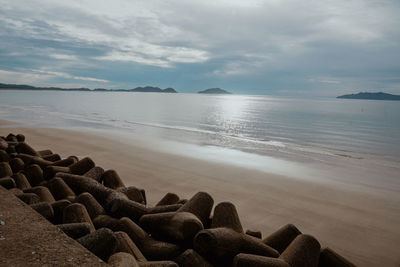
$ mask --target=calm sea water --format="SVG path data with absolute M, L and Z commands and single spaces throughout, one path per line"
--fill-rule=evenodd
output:
M 16 121 L 22 121 L 32 126 L 56 127 L 65 128 L 84 127 L 99 129 L 111 129 L 146 138 L 157 138 L 199 145 L 220 147 L 261 154 L 265 154 L 272 150 L 324 151 L 335 151 L 339 153 L 355 152 L 394 157 L 400 156 L 400 102 L 333 99 L 295 99 L 264 96 L 232 95 L 165 94 L 149 93 L 95 92 L 0 91 L 0 118 Z

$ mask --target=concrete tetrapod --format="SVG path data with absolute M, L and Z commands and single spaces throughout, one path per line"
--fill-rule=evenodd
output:
M 213 199 L 208 193 L 204 192 L 198 192 L 177 211 L 182 212 L 188 212 L 192 213 L 198 217 L 204 225 L 207 225 L 213 205 L 214 201 Z
M 25 140 L 25 136 L 22 134 L 17 134 L 16 137 L 17 141 L 20 142 L 24 142 Z
M 108 262 L 109 265 L 113 267 L 139 267 L 138 263 L 137 262 L 133 256 L 131 254 L 122 252 L 117 252 L 109 257 Z
M 64 208 L 63 213 L 63 220 L 62 220 L 64 224 L 69 223 L 80 223 L 85 222 L 90 224 L 91 229 L 92 233 L 95 229 L 94 226 L 86 209 L 85 206 L 79 203 L 73 203 Z
M 112 208 L 113 201 L 117 202 L 122 200 L 129 200 L 126 195 L 116 191 L 110 188 L 106 187 L 93 179 L 83 176 L 66 173 L 58 173 L 57 176 L 61 178 L 77 193 L 82 193 L 87 192 L 91 194 L 103 207 L 107 207 Z M 141 215 L 147 208 L 143 205 L 136 203 L 140 206 L 137 206 L 138 210 L 137 212 Z M 114 209 L 118 210 L 118 207 Z
M 48 155 L 42 156 L 43 159 L 48 161 L 55 162 L 61 160 L 61 158 L 59 154 L 52 154 Z
M 106 200 L 106 210 L 113 216 L 118 218 L 127 217 L 137 222 L 143 215 L 148 214 L 159 213 L 164 212 L 175 211 L 177 210 L 182 206 L 178 204 L 161 206 L 151 207 L 147 207 L 144 205 L 134 201 L 130 200 L 123 194 L 119 192 L 115 191 L 110 193 Z
M 276 231 L 267 237 L 262 240 L 263 243 L 272 247 L 278 251 L 280 253 L 282 253 L 288 246 L 297 236 L 301 234 L 301 232 L 292 224 L 287 224 Z
M 26 189 L 31 188 L 31 186 L 25 175 L 22 173 L 16 173 L 12 175 L 12 177 L 14 180 L 16 184 L 17 188 L 21 189 L 22 190 Z
M 128 186 L 130 187 L 119 188 L 117 191 L 124 194 L 125 195 L 131 200 L 145 205 L 146 204 L 146 200 L 144 194 L 143 195 L 144 190 L 133 186 Z
M 14 174 L 15 174 L 24 169 L 25 164 L 22 159 L 18 158 L 14 158 L 9 161 L 9 164 Z
M 179 199 L 179 198 L 176 194 L 168 192 L 156 205 L 156 206 L 169 205 L 178 203 Z
M 117 172 L 114 170 L 109 170 L 105 171 L 102 177 L 102 179 L 104 186 L 114 189 L 125 188 L 125 186 Z
M 85 192 L 76 197 L 75 202 L 83 204 L 86 208 L 91 219 L 93 219 L 99 215 L 107 214 L 106 213 L 106 211 L 104 209 L 98 202 L 90 193 L 86 192 Z
M 90 193 L 103 207 L 106 203 L 106 200 L 109 195 L 115 191 L 109 188 L 108 188 L 94 180 L 88 177 L 66 173 L 57 173 L 57 177 L 62 178 L 70 187 L 76 194 L 80 194 L 86 192 Z
M 11 189 L 16 187 L 16 183 L 15 183 L 14 179 L 8 176 L 0 178 L 0 186 L 2 186 L 7 189 Z
M 356 265 L 355 265 L 331 249 L 329 248 L 323 248 L 320 254 L 319 262 L 318 266 L 321 267 L 356 267 Z
M 164 205 L 160 206 L 148 207 L 147 215 L 148 214 L 154 214 L 158 213 L 169 212 L 178 211 L 182 206 L 182 204 L 173 204 L 169 205 Z
M 52 166 L 68 167 L 77 162 L 78 160 L 78 158 L 74 156 L 70 156 L 66 158 L 55 162 L 53 162 Z
M 147 260 L 139 249 L 136 245 L 131 239 L 126 232 L 118 231 L 114 233 L 118 241 L 118 243 L 116 251 L 121 252 L 129 253 L 130 254 L 139 262 L 146 262 Z
M 262 239 L 262 235 L 261 231 L 257 230 L 249 229 L 244 232 L 248 235 L 252 236 L 259 239 Z
M 117 249 L 116 247 L 116 252 L 123 252 L 128 253 L 134 257 L 138 264 L 138 266 L 152 266 L 156 267 L 165 266 L 177 266 L 176 263 L 169 261 L 147 261 L 147 260 L 135 244 L 131 239 L 125 232 L 119 231 L 114 233 L 117 238 L 118 242 Z
M 31 164 L 25 168 L 24 173 L 31 185 L 36 186 L 40 185 L 44 180 L 43 173 L 43 172 L 40 166 L 36 164 Z
M 194 249 L 201 255 L 207 259 L 212 263 L 227 265 L 231 265 L 234 257 L 240 253 L 246 253 L 270 257 L 278 257 L 279 253 L 274 249 L 266 245 L 260 241 L 252 237 L 242 233 L 240 233 L 228 228 L 213 228 L 200 231 L 194 238 Z
M 30 207 L 40 214 L 45 218 L 48 220 L 52 220 L 53 216 L 54 216 L 54 212 L 51 205 L 47 202 L 37 202 L 39 203 L 31 204 Z
M 3 139 L 7 141 L 7 143 L 15 145 L 19 143 L 18 139 L 17 139 L 15 134 L 11 133 L 9 133 L 6 137 L 2 136 L 2 140 Z
M 89 192 L 112 216 L 119 218 L 128 217 L 136 221 L 138 221 L 142 215 L 146 214 L 175 211 L 182 206 L 179 204 L 160 206 L 149 208 L 144 205 L 128 199 L 126 195 L 107 187 L 88 177 L 66 173 L 58 173 L 57 176 L 61 178 L 77 193 Z
M 162 213 L 143 215 L 140 219 L 140 224 L 143 228 L 145 230 L 153 236 L 159 239 L 164 240 L 170 241 L 176 243 L 189 243 L 191 244 L 194 237 L 199 231 L 203 230 L 203 225 L 196 215 L 188 212 L 165 212 L 167 213 Z
M 49 180 L 53 178 L 54 178 L 57 173 L 70 173 L 70 169 L 68 167 L 58 166 L 48 166 L 44 168 L 43 175 L 45 180 Z
M 10 142 L 18 142 L 18 139 L 17 139 L 15 134 L 11 133 L 10 134 L 9 133 L 5 139 L 6 140 Z
M 95 164 L 91 158 L 87 157 L 84 158 L 69 166 L 70 172 L 73 174 L 82 175 L 84 174 L 94 167 L 95 167 Z
M 21 153 L 16 155 L 16 158 L 18 158 L 22 160 L 26 166 L 34 164 L 38 165 L 43 169 L 53 164 L 53 162 L 46 160 L 38 156 L 34 156 L 26 154 Z
M 101 228 L 92 233 L 78 239 L 77 240 L 78 242 L 94 254 L 104 261 L 107 261 L 109 257 L 114 251 L 117 244 L 117 240 L 114 234 L 110 229 L 106 228 Z
M 39 196 L 34 193 L 23 193 L 23 194 L 16 195 L 20 200 L 29 205 L 41 202 Z
M 199 267 L 212 267 L 212 265 L 205 259 L 195 251 L 192 249 L 187 249 L 174 260 L 179 264 L 180 267 L 190 267 L 194 266 Z
M 169 261 L 152 261 L 140 262 L 136 261 L 134 257 L 130 254 L 122 252 L 120 252 L 113 254 L 109 259 L 108 264 L 114 267 L 178 267 L 178 266 L 175 262 Z
M 283 260 L 288 263 L 292 267 L 316 267 L 318 266 L 320 251 L 320 245 L 318 241 L 313 237 L 309 235 L 301 234 L 294 239 L 286 249 L 280 256 L 279 258 Z
M 63 214 L 64 208 L 70 205 L 71 203 L 72 202 L 66 199 L 62 199 L 55 202 L 51 203 L 54 213 L 53 222 L 55 224 L 61 224 L 63 221 Z
M 9 162 L 10 160 L 10 158 L 8 154 L 5 150 L 0 149 L 0 162 Z
M 104 173 L 104 169 L 102 167 L 96 166 L 94 167 L 84 174 L 82 175 L 88 177 L 89 177 L 99 182 L 102 182 L 102 177 Z
M 18 154 L 15 149 L 15 146 L 10 144 L 9 145 L 5 150 L 9 155 L 10 157 L 14 157 Z
M 55 177 L 49 181 L 48 180 L 47 186 L 56 200 L 66 199 L 71 200 L 75 199 L 75 194 L 69 186 L 65 183 L 63 179 Z
M 84 223 L 74 223 L 60 224 L 56 225 L 59 229 L 63 231 L 65 234 L 74 239 L 77 239 L 91 233 L 92 231 L 90 224 L 86 222 L 82 222 Z
M 118 227 L 118 231 L 122 231 L 127 233 L 133 242 L 135 243 L 146 258 L 147 259 L 153 261 L 163 260 L 167 260 L 172 259 L 178 256 L 182 251 L 180 247 L 174 244 L 155 240 L 148 235 L 141 227 L 128 218 L 121 218 Z
M 228 202 L 222 202 L 215 206 L 211 226 L 211 228 L 216 228 L 225 227 L 234 230 L 239 233 L 243 233 L 243 229 L 237 212 L 236 208 L 232 203 Z
M 58 173 L 60 172 L 65 173 L 69 173 L 77 175 L 82 175 L 84 174 L 94 167 L 95 167 L 95 163 L 88 157 L 85 158 L 78 161 L 77 161 L 75 157 L 70 157 L 66 159 L 61 161 L 54 162 L 50 162 L 50 166 L 49 164 L 45 169 L 44 167 L 44 178 L 48 180 L 52 178 Z
M 105 215 L 100 215 L 96 216 L 93 220 L 93 223 L 96 229 L 103 228 L 108 228 L 114 231 L 118 231 L 120 222 L 120 220 L 112 217 L 108 215 L 104 214 Z
M 147 262 L 138 262 L 139 266 L 140 267 L 179 267 L 175 262 L 171 261 L 149 261 Z
M 8 176 L 12 176 L 13 174 L 13 172 L 8 162 L 0 162 L 0 178 Z
M 246 267 L 250 266 L 263 267 L 291 267 L 289 264 L 284 261 L 280 259 L 262 256 L 257 255 L 240 253 L 236 255 L 233 261 L 233 267 Z
M 148 213 L 148 208 L 144 205 L 134 201 L 127 199 L 126 195 L 116 191 L 114 191 L 107 197 L 106 202 L 106 208 L 109 213 L 113 216 L 119 218 L 126 217 L 130 218 L 135 221 L 139 220 L 141 216 Z
M 8 147 L 9 146 L 7 142 L 2 138 L 0 138 L 0 149 L 2 150 L 6 150 Z
M 34 193 L 39 196 L 40 200 L 40 201 L 45 202 L 51 203 L 55 202 L 55 200 L 53 196 L 47 187 L 41 186 L 37 186 L 23 190 L 24 193 Z
M 54 153 L 49 149 L 45 149 L 47 150 L 43 150 L 37 151 L 37 152 L 40 157 L 51 155 Z
M 39 153 L 34 149 L 26 143 L 24 142 L 19 142 L 19 143 L 15 145 L 15 148 L 18 153 L 21 153 L 30 155 L 35 156 L 39 156 Z

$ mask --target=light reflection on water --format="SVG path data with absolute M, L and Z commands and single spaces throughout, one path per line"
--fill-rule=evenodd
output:
M 212 95 L 175 94 L 89 92 L 0 91 L 0 114 L 2 119 L 29 121 L 33 126 L 64 127 L 82 127 L 120 129 L 138 135 L 149 136 L 188 143 L 223 147 L 262 154 L 268 146 L 282 148 L 288 145 L 301 145 L 312 149 L 326 147 L 342 150 L 394 156 L 400 156 L 400 102 L 333 99 L 295 99 L 261 96 L 227 95 L 220 96 Z

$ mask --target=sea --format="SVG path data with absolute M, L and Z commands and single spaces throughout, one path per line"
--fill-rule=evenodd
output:
M 202 154 L 214 159 L 234 158 L 240 161 L 246 160 L 250 162 L 254 160 L 250 155 L 306 161 L 310 158 L 317 159 L 321 154 L 336 157 L 361 159 L 367 157 L 377 158 L 396 163 L 400 163 L 400 101 L 387 101 L 317 98 L 313 99 L 250 95 L 219 95 L 116 92 L 54 91 L 30 91 L 0 90 L 0 119 L 21 122 L 24 127 L 45 127 L 88 131 L 107 132 L 130 137 L 174 153 Z

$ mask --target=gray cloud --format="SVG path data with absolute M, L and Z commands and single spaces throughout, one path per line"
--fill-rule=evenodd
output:
M 386 89 L 392 92 L 400 92 L 400 82 L 397 78 L 400 71 L 400 37 L 399 4 L 395 1 L 354 0 L 304 1 L 296 0 L 280 1 L 276 0 L 262 1 L 255 0 L 171 1 L 64 1 L 37 0 L 27 1 L 10 1 L 0 0 L 0 36 L 5 42 L 0 43 L 0 69 L 26 74 L 34 82 L 39 71 L 46 71 L 45 79 L 39 81 L 57 83 L 73 82 L 78 77 L 92 86 L 108 81 L 111 86 L 128 86 L 140 81 L 119 75 L 109 76 L 113 69 L 129 68 L 120 72 L 135 78 L 140 73 L 143 79 L 148 78 L 147 83 L 152 84 L 155 74 L 159 82 L 168 81 L 174 84 L 160 84 L 160 86 L 180 86 L 188 91 L 194 91 L 208 85 L 223 86 L 238 92 L 269 93 L 284 93 L 309 92 L 313 94 L 335 94 L 339 91 L 348 91 L 366 88 L 375 89 Z

